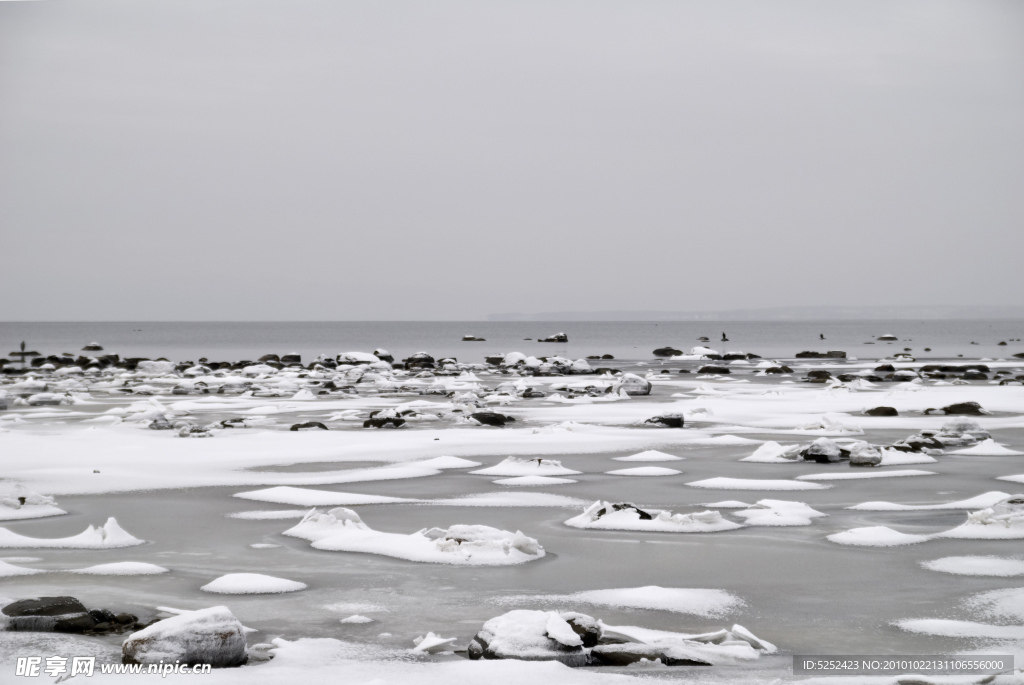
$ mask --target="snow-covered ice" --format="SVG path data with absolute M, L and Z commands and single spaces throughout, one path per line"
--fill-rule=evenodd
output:
M 301 582 L 255 573 L 233 573 L 223 575 L 204 585 L 200 589 L 206 592 L 221 594 L 274 594 L 294 592 L 306 589 L 307 585 Z
M 418 562 L 464 565 L 494 566 L 519 564 L 542 558 L 546 554 L 538 542 L 519 531 L 513 533 L 482 525 L 455 525 L 446 529 L 432 528 L 405 535 L 376 531 L 368 527 L 353 510 L 338 508 L 324 514 L 313 509 L 298 525 L 285 531 L 285 535 L 310 540 L 314 549 L 377 554 Z

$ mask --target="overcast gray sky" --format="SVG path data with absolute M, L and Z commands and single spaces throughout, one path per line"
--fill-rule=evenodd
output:
M 907 1 L 397 0 L 73 0 L 0 4 L 0 320 L 479 319 L 494 311 L 719 309 L 790 305 L 1019 304 L 1024 283 L 1024 4 L 1017 0 Z

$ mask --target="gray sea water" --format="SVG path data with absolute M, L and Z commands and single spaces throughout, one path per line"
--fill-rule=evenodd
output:
M 653 349 L 670 345 L 684 351 L 704 343 L 719 351 L 740 350 L 774 358 L 788 358 L 803 350 L 843 350 L 853 357 L 877 359 L 910 346 L 917 357 L 949 358 L 958 356 L 995 357 L 1024 350 L 1022 345 L 997 346 L 1000 341 L 1024 338 L 1024 320 L 865 320 L 861 321 L 593 322 L 137 322 L 0 322 L 0 355 L 16 350 L 23 339 L 29 348 L 45 354 L 76 352 L 91 341 L 99 342 L 107 352 L 127 357 L 167 358 L 174 361 L 190 360 L 233 361 L 258 358 L 264 354 L 298 352 L 307 360 L 323 354 L 384 348 L 400 359 L 422 350 L 437 357 L 452 356 L 463 362 L 482 362 L 485 355 L 518 351 L 528 354 L 576 358 L 607 354 L 629 361 L 649 359 Z M 568 334 L 569 343 L 538 343 L 536 339 L 560 332 Z M 883 333 L 899 336 L 899 343 L 876 342 Z M 460 342 L 464 334 L 485 338 L 487 342 Z M 708 337 L 711 342 L 701 343 L 699 337 Z

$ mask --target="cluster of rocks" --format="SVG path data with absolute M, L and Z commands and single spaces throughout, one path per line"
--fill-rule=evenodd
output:
M 825 352 L 809 351 L 802 351 L 795 354 L 795 358 L 800 359 L 846 359 L 847 355 L 846 351 L 829 351 Z
M 563 332 L 560 332 L 545 338 L 538 338 L 537 341 L 539 342 L 562 343 L 567 343 L 569 342 L 567 334 Z
M 533 661 L 557 661 L 570 666 L 624 666 L 644 662 L 659 662 L 665 666 L 710 666 L 739 659 L 753 659 L 776 652 L 774 645 L 758 638 L 741 626 L 735 624 L 731 629 L 695 634 L 678 634 L 666 633 L 640 640 L 631 636 L 626 629 L 612 629 L 594 617 L 574 611 L 513 610 L 486 622 L 469 643 L 467 650 L 470 659 L 511 659 Z
M 0 626 L 9 631 L 53 632 L 98 635 L 114 634 L 137 630 L 146 625 L 140 623 L 137 616 L 127 613 L 114 613 L 107 609 L 87 609 L 77 598 L 66 596 L 44 597 L 19 600 L 6 605 L 0 611 Z
M 53 632 L 97 636 L 105 636 L 128 633 L 122 644 L 122 663 L 129 664 L 179 663 L 188 665 L 209 664 L 215 668 L 240 666 L 248 662 L 253 652 L 247 648 L 244 627 L 226 607 L 221 606 L 195 611 L 185 611 L 167 618 L 155 618 L 148 622 L 140 622 L 136 615 L 128 613 L 115 613 L 107 609 L 88 609 L 75 596 L 26 598 L 12 602 L 0 608 L 0 629 L 10 631 Z M 270 656 L 265 654 L 258 658 L 265 661 Z

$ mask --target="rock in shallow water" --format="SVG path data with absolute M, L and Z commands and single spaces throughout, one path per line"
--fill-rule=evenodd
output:
M 176 662 L 191 665 L 208 663 L 215 667 L 230 667 L 242 665 L 247 662 L 246 643 L 243 626 L 227 607 L 217 606 L 189 612 L 160 621 L 129 636 L 122 645 L 122 662 L 128 664 L 144 664 Z

